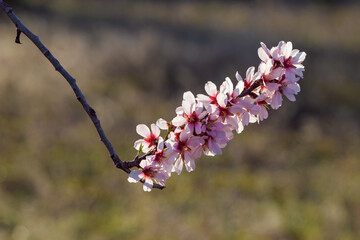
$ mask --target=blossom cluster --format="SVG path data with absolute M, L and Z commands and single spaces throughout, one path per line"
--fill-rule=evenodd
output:
M 143 181 L 143 191 L 151 191 L 154 181 L 161 186 L 165 186 L 165 182 L 174 172 L 180 174 L 185 166 L 186 171 L 190 172 L 195 169 L 195 160 L 203 154 L 210 156 L 222 154 L 222 150 L 233 137 L 233 133 L 241 133 L 248 124 L 262 121 L 268 117 L 268 108 L 277 109 L 282 105 L 283 95 L 291 101 L 295 101 L 295 95 L 299 93 L 300 89 L 298 82 L 303 76 L 304 67 L 302 64 L 307 54 L 293 48 L 292 43 L 281 41 L 277 46 L 270 49 L 262 42 L 257 54 L 261 60 L 256 72 L 254 67 L 247 68 L 245 79 L 237 72 L 235 85 L 228 76 L 218 89 L 216 85 L 210 81 L 205 84 L 205 90 L 207 94 L 199 94 L 195 96 L 192 92 L 188 91 L 183 94 L 182 105 L 176 109 L 176 115 L 170 123 L 161 118 L 149 127 L 143 124 L 137 125 L 136 132 L 144 138 L 135 141 L 134 148 L 140 152 L 144 152 L 145 156 L 136 170 L 131 171 L 128 178 L 129 183 Z M 161 130 L 167 131 L 164 138 L 160 136 Z

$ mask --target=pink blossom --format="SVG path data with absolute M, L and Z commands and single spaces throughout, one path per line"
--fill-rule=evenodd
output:
M 150 129 L 144 124 L 140 124 L 136 126 L 136 131 L 140 136 L 144 137 L 144 139 L 140 139 L 136 141 L 135 140 L 134 147 L 136 150 L 140 150 L 140 146 L 142 146 L 142 151 L 145 153 L 154 148 L 157 144 L 160 133 L 160 131 L 159 127 L 154 124 L 151 124 L 151 132 Z
M 282 95 L 285 95 L 290 101 L 294 101 L 296 100 L 295 95 L 299 93 L 297 92 L 300 92 L 300 87 L 298 83 L 294 83 L 287 79 L 284 79 L 280 81 L 280 85 L 277 90 L 275 90 L 272 97 L 271 98 L 271 107 L 274 109 L 278 109 L 282 104 Z
M 206 127 L 203 138 L 205 142 L 204 141 L 203 148 L 204 154 L 208 156 L 213 156 L 222 154 L 222 152 L 221 148 L 224 148 L 227 144 L 232 138 L 233 137 L 232 130 L 231 126 L 225 124 L 220 121 L 217 121 L 213 115 L 211 115 L 207 120 Z
M 158 166 L 164 169 L 164 170 L 168 175 L 169 176 L 171 175 L 172 165 L 175 159 L 175 156 L 168 153 L 163 140 L 162 137 L 159 137 L 159 141 L 156 152 L 153 154 L 146 157 L 147 160 L 153 163 L 154 166 Z
M 236 78 L 238 81 L 238 83 L 243 82 L 243 88 L 248 89 L 257 78 L 258 77 L 256 73 L 255 75 L 255 67 L 249 67 L 246 72 L 246 76 L 244 80 L 238 72 L 236 72 Z M 237 93 L 239 94 L 237 95 L 241 94 L 241 93 L 243 89 Z
M 255 100 L 256 103 L 259 107 L 259 112 L 257 116 L 257 121 L 259 122 L 263 120 L 268 118 L 268 114 L 267 107 L 269 103 L 270 99 L 269 92 L 267 91 L 258 96 Z
M 281 41 L 278 45 L 269 49 L 263 42 L 258 50 L 258 55 L 262 61 L 256 73 L 254 67 L 247 68 L 245 80 L 237 71 L 235 75 L 237 81 L 236 86 L 228 76 L 218 89 L 214 83 L 209 81 L 204 85 L 207 95 L 199 94 L 195 96 L 189 91 L 184 93 L 182 105 L 176 109 L 176 115 L 170 123 L 161 118 L 157 120 L 156 124 L 151 124 L 151 131 L 145 124 L 139 124 L 136 129 L 137 133 L 145 138 L 136 141 L 134 147 L 139 150 L 141 145 L 143 151 L 147 154 L 145 160 L 141 161 L 139 169 L 130 172 L 128 182 L 144 181 L 143 191 L 150 191 L 153 186 L 153 181 L 163 186 L 172 172 L 181 173 L 184 166 L 188 172 L 195 170 L 195 159 L 199 158 L 203 151 L 206 156 L 212 156 L 222 154 L 223 149 L 233 137 L 233 130 L 240 134 L 249 123 L 259 122 L 269 117 L 267 107 L 278 109 L 282 104 L 283 94 L 291 101 L 296 101 L 295 96 L 300 90 L 299 81 L 303 76 L 304 67 L 302 63 L 306 57 L 305 53 L 293 48 L 292 43 Z M 160 129 L 167 131 L 165 140 L 160 136 Z
M 179 127 L 185 125 L 189 128 L 192 133 L 194 132 L 199 135 L 200 133 L 201 135 L 202 124 L 201 120 L 205 117 L 207 113 L 203 111 L 203 107 L 202 104 L 196 102 L 194 95 L 189 91 L 184 93 L 182 105 L 181 107 L 177 108 L 176 113 L 177 111 L 177 115 L 172 121 L 173 125 Z
M 193 136 L 192 132 L 187 128 L 176 134 L 174 134 L 167 142 L 167 146 L 169 149 L 169 154 L 174 155 L 176 159 L 174 163 L 173 170 L 175 172 L 179 175 L 182 171 L 184 164 L 188 172 L 195 170 L 195 159 L 201 156 L 201 147 L 204 142 L 202 138 L 197 136 Z
M 302 78 L 303 78 L 303 75 L 304 67 L 302 63 L 305 59 L 306 55 L 307 54 L 296 49 L 293 49 L 293 46 L 291 42 L 286 43 L 282 41 L 280 47 L 280 51 L 278 51 L 278 57 L 282 65 L 282 67 L 285 71 L 285 78 L 292 82 L 295 82 L 299 79 L 295 77 L 297 76 L 296 75 Z
M 197 101 L 204 104 L 205 108 L 206 107 L 210 104 L 216 104 L 216 98 L 219 92 L 217 89 L 217 87 L 213 82 L 209 81 L 205 84 L 205 90 L 208 95 L 209 96 L 207 96 L 203 94 L 197 94 Z
M 168 176 L 167 174 L 161 167 L 153 165 L 152 162 L 146 159 L 146 160 L 141 161 L 140 165 L 141 169 L 131 171 L 129 175 L 128 180 L 130 183 L 134 183 L 138 182 L 142 179 L 144 181 L 143 188 L 144 191 L 151 191 L 151 190 L 153 186 L 153 179 L 156 180 L 154 181 L 162 186 L 166 185 L 165 184 L 165 182 Z
M 274 80 L 279 79 L 283 74 L 284 70 L 281 68 L 275 68 L 274 70 L 274 61 L 272 60 L 268 60 L 270 61 L 260 63 L 259 67 L 258 68 L 258 73 L 257 73 L 259 77 L 262 81 L 265 86 L 268 87 L 273 83 L 274 83 Z

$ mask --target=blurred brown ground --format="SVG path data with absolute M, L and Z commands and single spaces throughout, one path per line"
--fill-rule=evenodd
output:
M 231 1 L 59 1 L 8 1 L 22 21 L 34 32 L 77 80 L 88 101 L 96 110 L 108 136 L 122 159 L 129 160 L 134 156 L 133 142 L 138 138 L 134 129 L 138 123 L 150 124 L 160 117 L 171 120 L 184 92 L 204 93 L 203 86 L 208 80 L 220 84 L 226 76 L 233 77 L 237 70 L 244 76 L 247 67 L 258 65 L 257 49 L 261 40 L 271 47 L 281 40 L 292 41 L 295 47 L 307 53 L 304 78 L 300 83 L 302 89 L 295 103 L 285 101 L 282 108 L 270 112 L 270 118 L 261 123 L 249 126 L 228 145 L 222 156 L 198 158 L 196 171 L 169 178 L 166 190 L 144 193 L 140 184 L 128 184 L 126 175 L 114 167 L 92 124 L 76 100 L 68 85 L 27 38 L 22 37 L 22 45 L 14 44 L 15 29 L 4 13 L 0 16 L 0 239 L 28 240 L 35 239 L 235 239 L 360 239 L 360 30 L 360 7 L 357 1 Z

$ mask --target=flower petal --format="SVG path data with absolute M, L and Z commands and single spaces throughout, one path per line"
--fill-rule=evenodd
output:
M 138 139 L 140 140 L 135 141 L 134 146 L 135 149 L 138 150 L 139 150 L 141 145 L 145 146 L 144 145 L 147 143 L 142 139 Z
M 158 126 L 154 124 L 151 124 L 151 132 L 156 136 L 154 137 L 159 137 L 160 134 L 160 130 Z
M 164 130 L 168 130 L 168 128 L 167 121 L 161 118 L 159 118 L 156 123 L 156 124 L 160 129 Z
M 153 182 L 151 178 L 146 178 L 144 183 L 143 186 L 143 190 L 149 192 L 152 190 L 153 186 Z
M 141 174 L 142 176 L 142 172 L 137 170 L 132 170 L 134 171 L 131 171 L 128 178 L 128 182 L 133 183 L 135 183 L 141 180 L 142 179 Z
M 150 129 L 144 124 L 140 124 L 136 126 L 136 132 L 141 136 L 145 138 L 147 138 L 151 133 L 150 134 Z
M 183 100 L 187 102 L 191 105 L 195 103 L 195 98 L 192 92 L 190 91 L 188 91 L 184 93 L 183 96 Z
M 186 118 L 185 118 L 181 116 L 179 116 L 175 117 L 172 121 L 172 124 L 175 126 L 182 126 L 182 125 L 186 124 L 187 121 Z
M 175 160 L 175 162 L 173 166 L 173 170 L 171 170 L 175 172 L 179 175 L 181 174 L 183 167 L 183 162 L 180 156 L 179 158 Z
M 213 82 L 209 81 L 205 84 L 205 89 L 206 93 L 210 96 L 215 96 L 217 92 L 217 88 L 215 84 Z

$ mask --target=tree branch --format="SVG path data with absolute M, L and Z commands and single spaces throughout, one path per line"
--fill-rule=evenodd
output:
M 28 37 L 38 48 L 54 67 L 56 71 L 60 73 L 70 85 L 77 99 L 81 104 L 93 123 L 96 129 L 101 140 L 107 149 L 111 158 L 114 163 L 116 167 L 121 169 L 128 174 L 132 171 L 130 169 L 134 167 L 139 167 L 140 162 L 153 153 L 152 151 L 141 156 L 136 156 L 134 160 L 129 162 L 124 162 L 119 158 L 114 149 L 111 143 L 105 134 L 103 129 L 97 116 L 95 111 L 87 102 L 83 94 L 77 84 L 75 79 L 68 73 L 60 63 L 45 46 L 40 40 L 39 37 L 32 33 L 20 20 L 14 13 L 12 9 L 2 0 L 0 0 L 0 8 L 5 12 L 16 27 L 16 35 L 15 42 L 21 45 L 20 37 L 22 33 Z M 251 86 L 243 91 L 236 99 L 249 95 L 257 88 L 262 85 L 260 80 L 255 80 Z M 152 186 L 155 188 L 162 189 L 165 187 L 156 183 Z M 144 182 L 142 179 L 141 181 L 143 184 Z
M 111 143 L 107 137 L 102 127 L 94 109 L 89 105 L 80 89 L 77 84 L 75 79 L 68 73 L 60 63 L 45 46 L 40 40 L 39 37 L 32 33 L 20 20 L 14 13 L 11 7 L 10 7 L 2 0 L 0 0 L 0 7 L 7 15 L 16 27 L 17 32 L 16 35 L 15 42 L 19 44 L 21 43 L 20 40 L 21 33 L 27 36 L 38 48 L 60 74 L 64 77 L 71 87 L 77 99 L 81 104 L 93 123 L 96 129 L 101 140 L 107 149 L 111 158 L 113 161 L 116 167 L 121 169 L 127 173 L 130 173 L 130 168 L 137 166 L 146 156 L 137 157 L 131 162 L 123 162 L 119 157 L 115 151 Z M 156 188 L 163 189 L 164 187 L 155 183 L 154 186 Z

